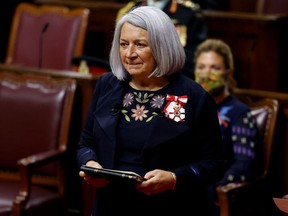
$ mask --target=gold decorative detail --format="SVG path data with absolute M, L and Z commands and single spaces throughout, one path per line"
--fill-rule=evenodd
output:
M 192 2 L 194 1 L 188 0 L 177 0 L 178 3 L 190 8 L 194 10 L 198 10 L 200 9 L 200 5 L 196 3 Z

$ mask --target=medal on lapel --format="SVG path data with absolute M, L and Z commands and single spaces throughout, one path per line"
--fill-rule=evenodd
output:
M 177 122 L 181 122 L 185 121 L 185 111 L 184 106 L 187 102 L 188 99 L 186 95 L 184 96 L 167 95 L 166 98 L 166 99 L 168 102 L 165 107 L 164 110 L 166 117 L 167 117 Z

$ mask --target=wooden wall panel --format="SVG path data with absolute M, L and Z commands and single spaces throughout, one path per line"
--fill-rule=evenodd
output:
M 280 91 L 287 92 L 288 88 L 287 69 L 286 65 L 287 47 L 288 47 L 287 40 L 288 17 L 279 15 L 259 15 L 244 13 L 205 11 L 204 14 L 208 29 L 208 37 L 217 38 L 224 40 L 230 45 L 234 55 L 235 65 L 235 76 L 239 87 L 274 91 Z

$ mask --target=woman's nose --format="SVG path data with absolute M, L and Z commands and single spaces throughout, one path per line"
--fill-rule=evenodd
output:
M 131 45 L 130 45 L 127 50 L 126 56 L 127 55 L 129 57 L 133 57 L 137 56 L 135 46 Z

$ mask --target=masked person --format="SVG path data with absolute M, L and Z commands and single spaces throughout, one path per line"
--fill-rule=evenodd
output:
M 212 95 L 218 107 L 218 117 L 221 129 L 223 142 L 222 151 L 229 163 L 229 167 L 221 180 L 216 185 L 223 185 L 232 182 L 252 180 L 257 172 L 256 159 L 258 151 L 257 148 L 257 142 L 258 138 L 257 127 L 255 120 L 251 114 L 249 107 L 233 96 L 233 90 L 236 86 L 236 83 L 233 77 L 234 66 L 232 53 L 230 48 L 224 41 L 215 39 L 208 39 L 199 45 L 195 53 L 195 79 L 206 91 Z M 211 189 L 212 199 L 217 199 L 214 189 Z
M 194 72 L 193 74 L 194 66 L 193 57 L 196 47 L 207 38 L 207 29 L 206 25 L 205 20 L 202 14 L 202 11 L 199 5 L 190 0 L 183 0 L 185 1 L 177 0 L 144 0 L 142 1 L 136 0 L 127 3 L 124 7 L 120 9 L 117 15 L 117 20 L 124 14 L 133 8 L 145 5 L 154 6 L 162 10 L 169 16 L 176 28 L 182 45 L 184 47 L 186 56 L 186 61 L 184 66 L 181 71 L 182 73 L 191 78 L 194 79 Z

